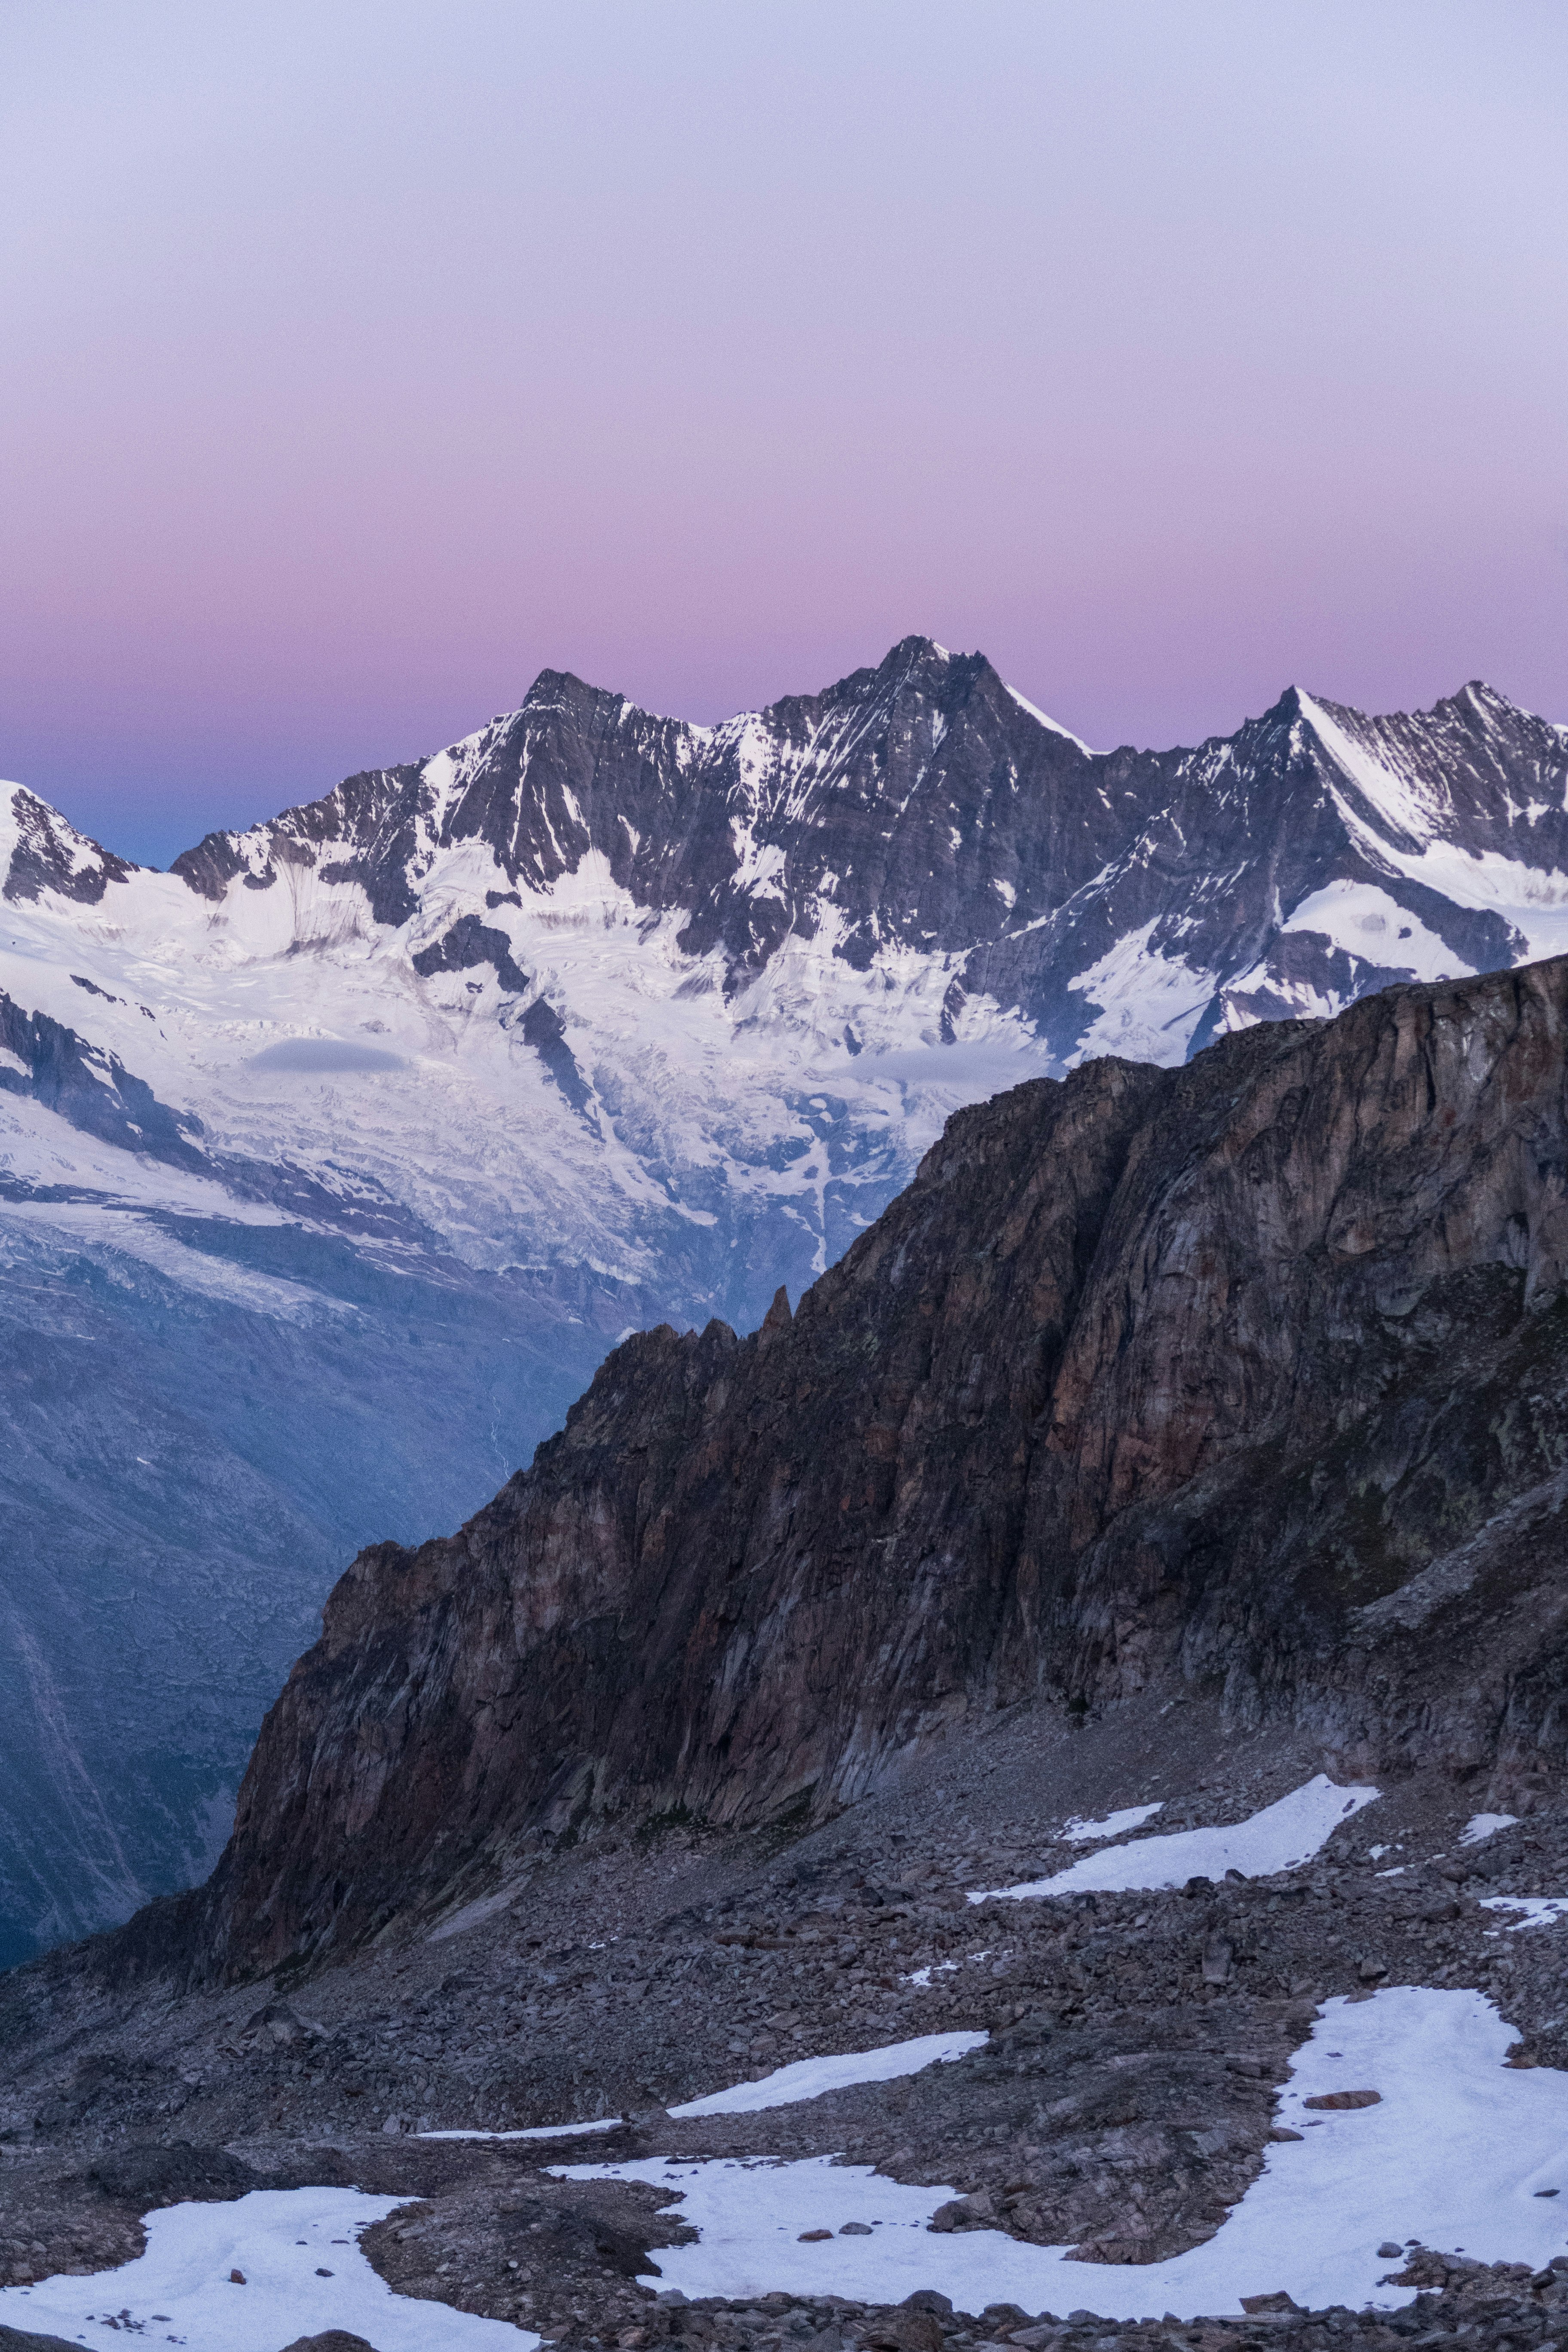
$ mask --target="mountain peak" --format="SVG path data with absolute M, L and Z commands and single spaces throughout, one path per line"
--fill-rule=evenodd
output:
M 1531 716 L 1510 698 L 1483 679 L 1476 678 L 1468 681 L 1458 695 L 1452 698 L 1454 705 L 1466 704 L 1487 719 L 1504 719 L 1528 722 Z
M 1316 710 L 1335 706 L 1327 705 L 1323 699 L 1291 682 L 1256 719 L 1244 721 L 1244 728 L 1288 727 L 1299 721 L 1310 724 Z
M 110 882 L 123 882 L 139 869 L 132 862 L 119 857 L 77 829 L 61 813 L 25 785 L 0 785 L 0 856 L 6 865 L 3 896 L 13 902 L 37 899 L 45 888 L 83 904 L 97 904 Z
M 891 647 L 879 667 L 885 670 L 896 665 L 931 661 L 946 664 L 955 658 L 950 650 L 928 635 L 911 633 L 899 641 Z

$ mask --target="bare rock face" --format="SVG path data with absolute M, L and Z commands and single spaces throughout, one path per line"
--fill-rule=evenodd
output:
M 1436 1761 L 1500 1790 L 1563 1738 L 1563 1502 L 1568 1492 L 1566 961 L 1367 998 L 1331 1024 L 1256 1027 L 1171 1070 L 1102 1061 L 957 1115 L 906 1192 L 790 1314 L 781 1299 L 758 1333 L 651 1331 L 621 1346 L 532 1465 L 451 1539 L 362 1553 L 263 1727 L 220 1868 L 184 1916 L 203 1968 L 243 1973 L 360 1937 L 469 1864 L 609 1808 L 738 1822 L 823 1816 L 865 1791 L 917 1745 L 963 1716 L 1045 1690 L 1078 1711 L 1221 1686 L 1234 1719 L 1307 1721 L 1350 1766 Z M 174 1932 L 148 1918 L 143 1949 Z

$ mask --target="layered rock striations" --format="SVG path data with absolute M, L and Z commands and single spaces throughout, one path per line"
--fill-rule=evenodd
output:
M 197 1967 L 244 1973 L 364 1937 L 392 1914 L 595 1811 L 802 1821 L 844 1805 L 958 1718 L 1044 1692 L 1079 1712 L 1221 1689 L 1233 1721 L 1294 1716 L 1349 1762 L 1439 1764 L 1500 1791 L 1562 1742 L 1568 1347 L 1568 959 L 1479 979 L 1390 990 L 1324 1024 L 1280 1024 L 1227 1037 L 1177 1070 L 1102 1060 L 957 1114 L 908 1189 L 791 1313 L 782 1297 L 758 1333 L 647 1331 L 619 1347 L 535 1462 L 451 1539 L 362 1553 L 263 1728 L 218 1872 L 182 1916 Z

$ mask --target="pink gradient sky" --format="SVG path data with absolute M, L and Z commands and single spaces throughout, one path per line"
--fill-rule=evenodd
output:
M 1473 675 L 1568 719 L 1568 16 L 1555 0 L 1110 0 L 934 6 L 875 0 L 278 0 L 247 10 L 168 0 L 9 0 L 0 27 L 0 765 L 128 853 L 162 861 L 200 833 L 317 793 L 348 770 L 426 751 L 515 703 L 547 663 L 700 719 L 827 682 L 912 629 L 988 652 L 1015 684 L 1093 742 L 1194 740 L 1267 705 L 1289 680 L 1379 709 L 1426 703 Z

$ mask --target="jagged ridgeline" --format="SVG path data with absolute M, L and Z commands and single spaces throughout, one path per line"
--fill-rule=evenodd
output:
M 519 709 L 435 757 L 353 777 L 324 798 L 243 832 L 213 835 L 161 875 L 100 849 L 23 788 L 0 790 L 0 1391 L 7 1429 L 0 1614 L 0 1959 L 114 1919 L 211 1863 L 254 1732 L 343 1559 L 374 1537 L 409 1542 L 458 1523 L 531 1455 L 618 1337 L 642 1325 L 756 1327 L 781 1282 L 798 1297 L 886 1208 L 956 1107 L 1110 1052 L 1165 1066 L 1259 1019 L 1331 1014 L 1380 985 L 1509 966 L 1568 947 L 1568 740 L 1481 686 L 1415 718 L 1371 719 L 1293 691 L 1234 736 L 1184 751 L 1092 753 L 1011 691 L 988 663 L 910 638 L 875 669 L 707 730 L 547 671 Z
M 382 1544 L 355 1560 L 266 1724 L 241 1793 L 234 1838 L 208 1888 L 124 1932 L 121 1964 L 247 1974 L 351 1944 L 437 1899 L 502 1885 L 540 1834 L 683 1810 L 714 1822 L 810 1822 L 859 1796 L 959 1721 L 1038 1695 L 1068 1709 L 1156 1709 L 1183 1690 L 1219 1691 L 1232 1723 L 1293 1722 L 1348 1776 L 1431 1766 L 1500 1791 L 1564 1740 L 1562 1509 L 1568 1494 L 1568 958 L 1502 975 L 1387 992 L 1326 1024 L 1258 1026 L 1169 1071 L 1108 1059 L 958 1114 L 906 1192 L 797 1306 L 780 1298 L 757 1334 L 645 1332 L 614 1351 L 559 1434 L 458 1535 L 410 1550 Z

